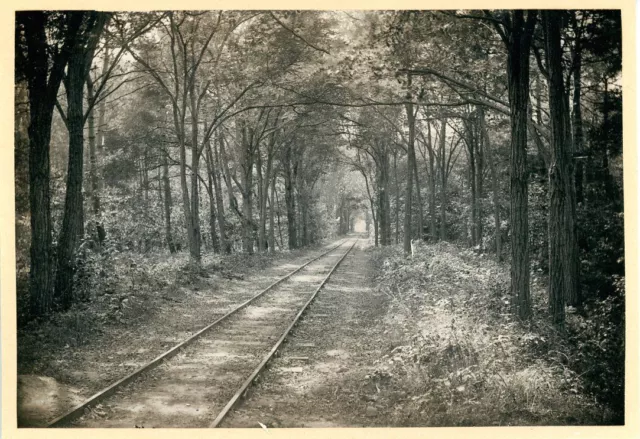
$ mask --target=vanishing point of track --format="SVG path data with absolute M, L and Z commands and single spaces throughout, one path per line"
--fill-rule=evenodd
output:
M 233 409 L 280 347 L 316 296 L 357 242 L 357 238 L 346 240 L 298 267 L 185 340 L 125 377 L 97 393 L 87 400 L 49 423 L 48 427 L 72 426 L 85 427 L 132 427 L 136 426 L 157 427 L 217 427 L 227 414 Z M 100 415 L 91 416 L 94 407 L 101 407 Z M 335 252 L 346 247 L 344 252 Z M 167 361 L 178 354 L 175 360 Z

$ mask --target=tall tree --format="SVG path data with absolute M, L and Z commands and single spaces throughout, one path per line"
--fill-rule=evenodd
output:
M 213 180 L 215 195 L 217 219 L 218 219 L 218 227 L 220 234 L 220 245 L 222 253 L 229 254 L 231 251 L 231 244 L 228 238 L 222 190 L 221 172 L 222 166 L 220 162 L 220 155 L 217 145 L 222 146 L 222 137 L 217 135 L 213 142 L 209 142 L 207 146 L 209 154 L 211 149 L 213 150 L 213 160 L 211 160 L 213 164 Z
M 49 148 L 51 137 L 52 118 L 57 99 L 57 93 L 73 48 L 75 47 L 85 13 L 81 12 L 58 13 L 41 11 L 21 11 L 16 13 L 16 52 L 17 74 L 27 79 L 29 94 L 29 194 L 31 218 L 30 277 L 30 305 L 32 316 L 42 316 L 50 312 L 53 302 L 52 276 L 51 264 L 52 260 L 50 186 L 50 161 Z
M 484 111 L 480 107 L 480 112 L 481 134 L 484 139 L 485 150 L 487 154 L 487 160 L 489 165 L 491 177 L 491 187 L 494 212 L 494 238 L 496 255 L 496 259 L 500 262 L 502 261 L 502 247 L 501 224 L 501 218 L 499 198 L 500 189 L 499 186 L 499 179 L 496 161 L 497 157 L 494 153 L 493 147 L 486 126 Z
M 429 198 L 428 202 L 429 208 L 429 236 L 432 241 L 435 241 L 437 236 L 436 207 L 436 154 L 432 142 L 431 121 L 427 120 L 427 136 L 425 137 L 424 133 L 420 131 L 420 137 L 427 152 L 420 149 L 421 154 L 425 163 L 428 179 L 429 186 L 428 187 Z
M 168 151 L 164 151 L 162 155 L 162 175 L 163 201 L 163 207 L 165 231 L 165 239 L 168 248 L 171 254 L 178 252 L 174 241 L 173 234 L 171 216 L 172 207 L 173 205 L 171 189 L 169 173 L 169 162 Z
M 510 185 L 511 223 L 511 290 L 514 300 L 517 315 L 522 319 L 528 319 L 531 315 L 529 243 L 528 202 L 528 175 L 526 146 L 529 115 L 529 78 L 531 42 L 537 19 L 537 10 L 513 10 L 492 16 L 488 12 L 489 18 L 507 49 L 507 67 L 509 102 L 511 126 Z
M 96 109 L 95 103 L 97 99 L 94 85 L 94 81 L 90 71 L 87 77 L 87 100 L 90 106 L 87 122 L 88 126 L 89 166 L 89 176 L 91 207 L 95 222 L 98 243 L 102 244 L 107 235 L 102 221 L 102 213 L 100 199 L 100 187 L 99 168 L 98 149 L 102 150 L 104 142 L 106 103 L 106 99 L 101 99 L 98 105 L 98 119 L 96 128 L 95 113 Z M 105 42 L 103 49 L 104 51 L 101 73 L 104 80 L 109 72 L 110 61 L 109 45 Z
M 458 136 L 457 141 L 453 135 L 448 149 L 447 146 L 447 130 L 448 120 L 445 116 L 440 123 L 440 131 L 436 139 L 439 146 L 435 156 L 438 163 L 440 178 L 440 223 L 439 240 L 447 240 L 447 208 L 448 202 L 448 183 L 450 175 L 459 155 L 458 147 L 462 140 L 462 137 Z
M 416 156 L 415 157 L 416 119 L 417 112 L 414 108 L 413 104 L 410 100 L 412 95 L 408 93 L 409 101 L 405 105 L 406 114 L 408 122 L 409 129 L 407 147 L 407 178 L 405 196 L 404 238 L 403 242 L 403 246 L 405 254 L 411 254 L 411 240 L 413 236 L 412 231 L 412 203 L 413 179 Z M 411 88 L 411 74 L 408 72 L 408 87 Z
M 212 247 L 215 253 L 220 253 L 221 247 L 221 242 L 216 231 L 216 223 L 218 220 L 218 216 L 216 212 L 216 195 L 215 188 L 216 184 L 214 181 L 214 168 L 215 164 L 213 159 L 213 155 L 211 149 L 211 141 L 206 145 L 205 156 L 205 160 L 207 171 L 207 183 L 206 187 L 209 200 L 209 209 L 210 207 L 209 221 Z M 221 238 L 224 233 L 221 229 Z M 222 241 L 227 241 L 223 237 Z
M 569 11 L 569 17 L 574 36 L 574 42 L 571 47 L 571 51 L 573 76 L 573 104 L 572 121 L 573 149 L 576 154 L 584 154 L 584 129 L 581 97 L 582 99 L 582 45 L 583 31 L 585 16 L 584 12 L 580 14 L 578 11 Z M 575 173 L 576 203 L 582 203 L 584 200 L 583 190 L 584 170 L 584 161 L 580 160 L 576 162 Z
M 577 275 L 575 271 L 573 249 L 575 245 L 575 209 L 572 203 L 575 198 L 573 178 L 571 131 L 568 95 L 565 90 L 562 60 L 561 36 L 563 12 L 546 10 L 541 12 L 544 28 L 546 53 L 549 78 L 549 102 L 552 140 L 551 145 L 551 160 L 549 168 L 549 305 L 552 322 L 560 327 L 564 327 L 565 315 L 565 298 L 572 297 L 574 301 L 578 290 Z
M 295 150 L 292 144 L 290 143 L 284 147 L 282 162 L 284 176 L 285 200 L 287 215 L 288 239 L 288 243 L 289 249 L 294 249 L 298 248 L 296 212 L 295 193 L 295 183 L 298 170 L 298 162 L 295 156 Z
M 69 157 L 67 173 L 65 203 L 63 219 L 57 249 L 57 263 L 55 287 L 55 295 L 60 301 L 61 309 L 68 309 L 73 302 L 73 293 L 75 265 L 75 252 L 77 248 L 83 221 L 83 200 L 82 196 L 85 116 L 84 109 L 84 89 L 97 44 L 109 14 L 98 12 L 89 12 L 86 17 L 81 28 L 81 32 L 72 50 L 64 82 L 67 98 L 67 109 L 65 122 L 69 132 Z

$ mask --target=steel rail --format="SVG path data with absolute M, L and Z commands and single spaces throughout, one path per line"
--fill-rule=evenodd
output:
M 235 393 L 215 419 L 210 425 L 210 429 L 218 427 L 227 414 L 233 409 L 243 395 L 255 380 L 259 374 L 273 357 L 308 307 L 341 263 L 351 251 L 359 239 L 355 239 L 353 243 L 345 253 L 334 266 L 297 314 L 291 323 L 269 352 L 251 374 L 243 383 L 239 390 Z
M 62 415 L 49 422 L 44 428 L 50 428 L 59 427 L 73 421 L 83 415 L 85 410 L 93 406 L 113 394 L 119 388 L 131 382 L 143 373 L 152 369 L 163 361 L 168 359 L 177 354 L 180 350 L 193 342 L 205 333 L 239 311 L 243 309 L 248 305 L 310 264 L 325 256 L 344 244 L 348 239 L 342 240 L 342 242 L 316 257 L 301 265 L 294 270 L 279 279 L 226 314 L 220 317 L 191 336 L 160 355 L 123 378 L 113 383 L 95 394 L 83 402 L 77 405 Z

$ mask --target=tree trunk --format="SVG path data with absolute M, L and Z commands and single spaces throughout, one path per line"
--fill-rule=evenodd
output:
M 83 155 L 84 145 L 84 133 L 83 94 L 85 81 L 84 54 L 82 48 L 79 44 L 74 51 L 69 61 L 68 76 L 65 84 L 68 108 L 67 115 L 67 125 L 69 133 L 69 151 L 64 211 L 62 225 L 57 248 L 57 263 L 55 293 L 62 311 L 68 309 L 73 302 L 73 280 L 75 268 L 75 253 L 78 243 L 82 204 Z
M 432 144 L 431 131 L 431 123 L 428 121 L 428 138 L 426 144 L 428 150 L 429 184 L 429 215 L 430 219 L 429 228 L 430 240 L 435 242 L 437 233 L 436 228 L 436 180 L 435 157 L 434 149 Z
M 105 140 L 106 124 L 105 120 L 106 108 L 106 99 L 101 99 L 98 105 L 98 118 L 96 130 L 96 135 L 97 145 L 94 145 L 94 152 L 96 168 L 94 172 L 96 189 L 92 191 L 92 195 L 97 206 L 97 209 L 94 205 L 94 212 L 99 243 L 103 243 L 106 238 L 106 232 L 102 220 L 102 213 L 100 203 L 100 198 L 103 186 L 100 170 L 100 159 L 103 155 Z M 105 75 L 110 61 L 109 48 L 105 42 L 104 51 L 104 55 L 101 73 Z M 94 112 L 95 108 L 90 111 Z
M 394 178 L 395 200 L 395 244 L 399 244 L 399 222 L 400 200 L 400 195 L 398 179 L 397 164 L 397 152 L 394 148 L 393 164 L 394 170 Z
M 64 212 L 57 250 L 57 267 L 54 293 L 59 300 L 60 307 L 64 310 L 68 309 L 73 302 L 74 297 L 73 293 L 76 251 L 79 240 L 83 238 L 84 229 L 83 198 L 82 190 L 84 157 L 84 100 L 83 92 L 89 70 L 100 35 L 109 15 L 105 13 L 95 12 L 89 12 L 83 33 L 73 46 L 69 60 L 65 85 L 67 97 L 67 110 L 66 121 L 69 134 L 69 152 Z
M 240 146 L 241 150 L 240 156 L 241 172 L 241 176 L 242 214 L 242 232 L 243 252 L 252 254 L 254 249 L 254 244 L 252 198 L 254 157 L 253 148 L 253 138 L 254 134 L 251 128 L 247 129 L 246 123 L 242 120 L 240 131 L 241 142 Z
M 88 117 L 88 134 L 89 158 L 90 199 L 94 223 L 96 228 L 96 242 L 101 246 L 106 236 L 101 219 L 101 212 L 98 171 L 98 163 L 96 149 L 96 140 L 95 119 L 94 115 L 95 107 L 91 107 Z M 87 88 L 88 102 L 93 103 L 95 98 L 94 93 L 93 82 L 89 74 L 87 77 Z
M 209 218 L 212 246 L 215 253 L 220 253 L 220 242 L 216 230 L 216 226 L 217 216 L 215 206 L 216 202 L 215 197 L 213 170 L 214 165 L 209 141 L 206 146 L 205 159 L 207 170 L 208 185 L 207 189 L 209 200 L 210 212 L 210 216 Z
M 446 216 L 447 194 L 447 166 L 445 158 L 446 156 L 446 130 L 447 120 L 446 118 L 441 121 L 441 125 L 439 141 L 440 157 L 441 191 L 440 221 L 440 240 L 446 240 Z
M 16 22 L 24 27 L 24 40 L 27 50 L 24 67 L 28 85 L 29 95 L 29 196 L 31 235 L 29 284 L 31 315 L 35 317 L 48 314 L 51 310 L 53 303 L 52 274 L 52 257 L 50 187 L 50 146 L 52 119 L 60 83 L 84 16 L 85 12 L 73 12 L 65 13 L 66 29 L 61 49 L 51 58 L 47 41 L 46 14 L 40 11 L 17 11 Z M 20 37 L 16 31 L 16 41 Z
M 371 216 L 373 220 L 374 226 L 374 239 L 375 247 L 379 246 L 380 223 L 381 211 L 383 209 L 382 204 L 380 197 L 379 196 L 378 203 L 375 202 L 375 193 L 372 195 L 371 190 L 369 183 L 369 178 L 365 169 L 361 167 L 360 171 L 364 178 L 371 212 Z M 345 202 L 343 198 L 340 209 L 342 213 L 342 204 Z M 339 216 L 342 224 L 342 214 Z M 339 231 L 342 233 L 342 230 Z
M 191 232 L 187 235 L 191 237 L 189 244 L 191 262 L 199 266 L 201 262 L 201 234 L 199 216 L 199 197 L 198 184 L 199 162 L 198 155 L 192 152 L 191 177 L 191 205 L 190 222 L 187 224 Z
M 408 151 L 407 158 L 407 177 L 405 199 L 404 235 L 403 246 L 405 255 L 409 255 L 411 252 L 412 228 L 412 188 L 413 179 L 412 177 L 415 159 L 414 144 L 415 146 L 415 116 L 413 104 L 410 102 L 405 104 L 409 127 Z M 411 77 L 409 74 L 409 86 L 411 83 Z
M 391 245 L 391 217 L 390 194 L 390 180 L 389 157 L 388 152 L 386 148 L 385 149 L 384 158 L 383 162 L 384 166 L 383 183 L 385 192 L 383 200 L 385 208 L 385 245 Z
M 183 136 L 178 136 L 179 149 L 180 153 L 180 182 L 182 198 L 182 205 L 184 218 L 187 231 L 187 238 L 190 250 L 191 250 L 191 244 L 194 239 L 192 235 L 193 230 L 191 226 L 192 221 L 191 217 L 191 213 L 189 193 L 189 189 L 187 181 L 186 152 L 186 146 Z
M 413 165 L 413 174 L 415 178 L 416 191 L 418 210 L 418 239 L 422 240 L 424 235 L 423 230 L 423 224 L 424 220 L 423 213 L 423 207 L 421 193 L 419 178 L 418 170 L 417 161 L 415 153 L 415 144 L 414 142 L 413 155 L 413 160 L 412 158 Z M 414 140 L 415 138 L 415 132 L 414 134 Z
M 107 125 L 105 121 L 106 107 L 106 99 L 101 99 L 98 105 L 97 147 L 98 147 L 101 154 L 104 147 L 104 134 L 106 131 Z M 104 55 L 102 67 L 101 74 L 106 74 L 110 61 L 110 52 L 108 44 L 105 43 L 104 50 Z
M 29 127 L 29 181 L 31 225 L 30 268 L 30 311 L 33 316 L 43 316 L 50 312 L 53 300 L 51 278 L 51 259 L 52 253 L 51 230 L 51 220 L 49 148 L 53 104 L 48 110 L 46 103 L 40 102 L 32 96 L 39 91 L 39 87 L 30 86 L 30 101 L 31 121 Z
M 502 259 L 501 226 L 499 198 L 499 179 L 495 162 L 496 158 L 493 154 L 490 140 L 488 132 L 486 128 L 484 116 L 484 111 L 481 109 L 480 117 L 481 129 L 485 147 L 491 175 L 492 191 L 492 198 L 494 210 L 494 234 L 496 257 L 499 263 Z
M 275 178 L 274 180 L 274 186 L 276 214 L 277 224 L 278 228 L 279 244 L 279 248 L 282 249 L 284 244 L 283 238 L 282 235 L 282 231 L 280 213 L 280 203 L 278 197 L 278 193 L 275 189 Z
M 380 242 L 379 233 L 380 226 L 379 221 L 381 214 L 381 213 L 378 206 L 378 214 L 373 216 L 374 228 L 374 243 L 375 247 L 378 247 Z M 372 209 L 372 215 L 373 213 L 375 208 L 373 206 Z
M 305 247 L 309 244 L 309 236 L 308 213 L 308 200 L 306 196 L 301 196 L 301 202 L 299 203 L 301 212 L 302 228 L 302 246 Z
M 273 163 L 272 156 L 272 152 L 275 142 L 275 137 L 271 135 L 269 146 L 267 153 L 267 161 L 264 176 L 262 170 L 262 158 L 259 150 L 256 155 L 258 159 L 257 165 L 258 173 L 258 192 L 259 214 L 258 243 L 258 247 L 259 251 L 263 252 L 267 250 L 269 245 L 267 238 L 267 229 L 266 225 L 267 219 L 267 204 Z
M 145 144 L 143 152 L 143 156 L 141 162 L 142 183 L 143 197 L 145 205 L 145 212 L 148 208 L 149 194 L 149 187 L 150 187 L 148 170 L 149 166 L 148 159 L 148 148 Z
M 517 315 L 523 320 L 531 317 L 529 250 L 528 201 L 528 176 L 526 148 L 527 144 L 527 126 L 529 95 L 529 57 L 531 41 L 536 18 L 536 11 L 528 11 L 526 21 L 523 10 L 513 10 L 512 15 L 512 24 L 507 49 L 507 66 L 511 129 L 511 155 L 510 159 L 511 179 L 510 190 L 511 210 L 511 229 L 512 233 L 511 246 L 511 289 Z
M 338 234 L 340 235 L 344 235 L 346 233 L 347 229 L 345 216 L 345 201 L 344 194 L 342 194 L 341 197 L 339 209 L 339 230 Z
M 242 191 L 242 199 L 243 203 L 242 208 L 243 220 L 242 218 L 243 231 L 242 240 L 243 244 L 242 248 L 244 253 L 253 254 L 254 250 L 253 229 L 252 218 L 253 214 L 252 203 L 251 188 L 247 188 Z
M 551 128 L 551 162 L 549 170 L 549 306 L 552 322 L 562 328 L 565 321 L 565 299 L 571 298 L 577 302 L 577 284 L 572 260 L 573 254 L 572 249 L 575 244 L 575 221 L 572 214 L 573 176 L 571 138 L 568 99 L 563 82 L 561 37 L 562 13 L 555 11 L 542 11 L 549 73 L 549 97 Z
M 196 100 L 195 81 L 192 81 L 189 89 L 191 114 L 191 144 L 192 148 L 191 159 L 191 199 L 190 220 L 187 224 L 190 230 L 189 237 L 190 261 L 199 267 L 201 263 L 201 236 L 199 212 L 199 193 L 198 189 L 199 177 L 199 165 L 200 155 L 198 139 L 198 114 Z
M 262 157 L 259 150 L 256 155 L 257 184 L 258 222 L 258 228 L 257 247 L 259 252 L 266 252 L 266 198 L 267 192 L 265 192 L 264 181 L 265 179 L 263 174 Z
M 285 151 L 283 163 L 284 169 L 285 191 L 285 201 L 287 213 L 288 239 L 289 250 L 298 248 L 297 241 L 296 212 L 295 206 L 294 187 L 294 176 L 292 175 L 291 162 L 291 147 L 289 146 Z
M 28 69 L 27 75 L 29 94 L 30 122 L 28 127 L 29 141 L 29 191 L 31 234 L 30 257 L 30 311 L 33 316 L 41 316 L 50 313 L 53 300 L 51 280 L 51 257 L 52 253 L 51 230 L 50 175 L 50 144 L 53 110 L 61 77 L 57 80 L 57 84 L 47 83 L 49 61 L 47 51 L 44 13 L 18 12 L 16 17 L 25 23 L 25 37 L 28 47 Z
M 213 181 L 215 194 L 217 218 L 220 235 L 220 243 L 221 251 L 227 254 L 231 254 L 231 244 L 228 239 L 227 235 L 225 215 L 222 190 L 221 174 L 220 172 L 221 166 L 220 159 L 216 145 L 216 141 L 214 139 L 213 150 Z M 209 153 L 211 154 L 211 143 L 208 144 Z M 222 141 L 221 137 L 217 137 L 216 140 L 220 139 L 220 143 L 222 146 Z
M 481 127 L 481 122 L 476 122 L 477 137 L 476 145 L 478 148 L 476 154 L 476 171 L 475 175 L 476 197 L 476 239 L 481 251 L 483 250 L 483 218 L 484 176 L 484 141 L 480 131 Z
M 346 228 L 345 233 L 349 233 L 351 230 L 351 225 L 350 210 L 348 207 L 348 205 L 346 205 L 345 208 L 345 222 Z
M 168 248 L 171 254 L 176 253 L 177 250 L 173 239 L 171 221 L 172 199 L 171 189 L 169 177 L 168 155 L 168 151 L 163 154 L 163 173 L 164 203 L 165 236 Z
M 471 194 L 471 207 L 470 211 L 471 215 L 471 246 L 474 247 L 477 245 L 477 209 L 476 164 L 476 159 L 475 155 L 476 149 L 476 142 L 477 140 L 474 135 L 472 121 L 465 122 L 465 124 L 467 141 L 466 139 L 469 163 L 468 169 L 469 173 L 469 186 Z
M 294 215 L 296 219 L 297 231 L 298 232 L 297 239 L 297 244 L 299 248 L 304 246 L 303 240 L 304 226 L 302 220 L 302 211 L 301 188 L 300 179 L 301 177 L 298 171 L 299 162 L 297 156 L 293 163 L 293 182 L 294 186 L 293 197 L 294 195 L 296 209 L 294 209 Z
M 274 214 L 277 207 L 275 204 L 275 195 L 276 187 L 275 189 L 276 176 L 274 175 L 271 179 L 270 189 L 271 191 L 269 198 L 269 220 L 268 243 L 268 249 L 270 253 L 275 252 L 275 216 Z
M 546 168 L 548 168 L 549 160 L 549 152 L 545 147 L 543 141 L 536 128 L 532 126 L 529 126 L 529 132 L 533 139 L 538 151 L 539 158 L 543 163 Z M 535 96 L 536 102 L 535 111 L 537 123 L 543 126 L 541 96 L 542 98 L 541 75 L 540 73 L 535 76 Z M 534 112 L 532 108 L 529 113 L 533 115 Z
M 378 209 L 377 222 L 379 238 L 379 242 L 383 247 L 391 244 L 390 210 L 389 191 L 389 162 L 386 148 L 384 146 L 380 148 L 378 167 L 378 181 L 377 185 L 378 193 Z
M 386 220 L 387 216 L 385 203 L 384 200 L 385 194 L 382 169 L 379 169 L 377 179 L 377 211 L 375 228 L 376 240 L 376 247 L 378 243 L 383 246 L 387 245 L 386 226 Z
M 617 198 L 614 189 L 613 179 L 612 178 L 609 167 L 609 154 L 608 141 L 603 141 L 602 146 L 603 150 L 601 151 L 602 157 L 602 176 L 604 183 L 605 192 L 608 198 L 613 200 Z M 609 117 L 610 110 L 608 85 L 609 81 L 607 77 L 605 77 L 604 82 L 603 116 L 602 130 L 607 136 L 609 133 Z
M 574 152 L 578 155 L 584 154 L 584 133 L 582 112 L 581 99 L 581 84 L 582 58 L 581 35 L 578 28 L 575 12 L 571 12 L 571 16 L 576 38 L 575 45 L 572 52 L 573 60 L 573 82 L 574 86 L 573 95 L 573 132 Z M 581 159 L 576 161 L 575 174 L 575 183 L 576 203 L 584 203 L 584 192 L 583 188 L 584 180 L 584 161 Z

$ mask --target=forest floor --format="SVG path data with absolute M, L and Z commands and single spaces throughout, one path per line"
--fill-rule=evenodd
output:
M 359 245 L 345 260 L 311 306 L 305 318 L 235 412 L 224 421 L 221 427 L 304 427 L 524 425 L 573 425 L 608 424 L 611 414 L 583 392 L 580 376 L 566 367 L 561 338 L 539 322 L 526 326 L 512 320 L 507 292 L 509 268 L 481 255 L 445 243 L 421 247 L 413 257 L 405 258 L 397 246 L 380 249 Z M 19 332 L 19 417 L 21 426 L 39 426 L 166 350 L 304 261 L 320 253 L 322 248 L 268 257 L 232 257 L 206 264 L 203 273 L 188 276 L 178 270 L 171 273 L 175 280 L 132 296 L 114 319 L 96 321 L 96 311 L 87 305 L 61 315 L 43 325 L 26 327 Z M 543 310 L 544 279 L 533 279 L 534 305 Z M 170 263 L 157 261 L 156 270 L 166 275 Z

